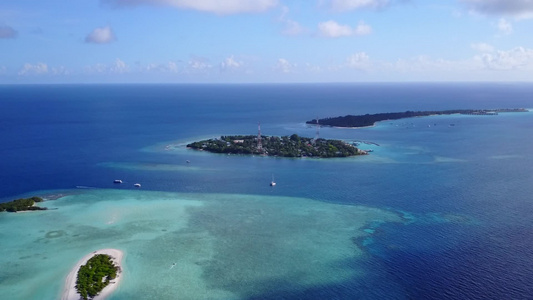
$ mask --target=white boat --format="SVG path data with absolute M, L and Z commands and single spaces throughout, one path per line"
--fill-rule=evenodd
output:
M 134 187 L 141 187 L 141 184 L 140 183 L 136 183 L 135 182 Z
M 275 186 L 276 184 L 275 180 L 274 182 L 274 177 L 272 174 L 272 179 L 270 185 L 271 186 Z
M 117 184 L 123 183 L 123 181 L 119 179 L 114 180 L 114 183 L 119 183 Z

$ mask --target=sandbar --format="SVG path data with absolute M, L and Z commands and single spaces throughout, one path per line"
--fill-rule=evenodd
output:
M 75 287 L 76 285 L 77 275 L 79 270 L 81 266 L 85 265 L 90 258 L 98 254 L 105 254 L 110 256 L 115 265 L 119 267 L 116 278 L 110 282 L 110 284 L 103 289 L 93 300 L 104 300 L 117 288 L 122 275 L 122 268 L 121 263 L 123 256 L 123 252 L 117 249 L 102 249 L 93 252 L 85 256 L 80 260 L 76 264 L 68 275 L 65 280 L 65 285 L 62 293 L 61 300 L 77 300 L 81 299 L 81 295 L 77 291 Z

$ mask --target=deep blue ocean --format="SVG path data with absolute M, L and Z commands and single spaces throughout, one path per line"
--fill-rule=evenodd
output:
M 41 190 L 134 189 L 131 183 L 141 181 L 143 190 L 188 193 L 264 195 L 307 198 L 326 203 L 367 206 L 394 212 L 402 216 L 404 223 L 368 223 L 373 237 L 354 241 L 354 246 L 363 249 L 366 259 L 345 263 L 364 271 L 365 275 L 339 284 L 261 295 L 259 299 L 533 299 L 533 113 L 503 113 L 496 116 L 439 116 L 380 122 L 376 127 L 358 129 L 320 128 L 320 137 L 369 142 L 359 146 L 375 150 L 369 156 L 344 159 L 298 159 L 208 154 L 191 150 L 165 151 L 166 145 L 181 145 L 189 141 L 232 134 L 257 134 L 259 121 L 263 135 L 288 135 L 315 136 L 317 128 L 304 124 L 307 120 L 353 114 L 426 110 L 510 108 L 533 108 L 533 84 L 500 84 L 478 83 L 450 84 L 384 84 L 185 85 L 0 85 L 0 201 L 6 201 Z M 179 169 L 192 167 L 209 171 L 183 172 Z M 268 186 L 273 173 L 278 184 L 274 189 Z M 112 184 L 118 177 L 129 184 Z

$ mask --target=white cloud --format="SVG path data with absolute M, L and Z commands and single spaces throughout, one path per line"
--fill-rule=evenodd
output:
M 196 70 L 201 70 L 213 67 L 207 63 L 196 60 L 192 60 L 190 61 L 189 62 L 189 67 Z
M 93 73 L 110 74 L 112 73 L 117 74 L 121 74 L 125 73 L 130 72 L 130 68 L 125 62 L 120 59 L 117 58 L 114 63 L 110 64 L 111 65 L 100 63 L 85 67 L 84 70 L 87 73 Z
M 465 3 L 468 7 L 474 11 L 482 14 L 495 15 L 503 15 L 514 16 L 520 18 L 524 18 L 533 17 L 533 0 L 461 0 L 461 2 Z
M 494 47 L 492 45 L 485 43 L 473 43 L 472 45 L 471 43 L 471 48 L 477 51 L 482 52 L 492 52 L 494 51 Z
M 520 71 L 533 71 L 533 49 L 529 49 L 522 47 L 518 47 L 507 51 L 495 50 L 488 45 L 484 44 L 481 48 L 487 51 L 465 60 L 459 60 L 433 59 L 427 56 L 420 56 L 408 59 L 398 59 L 394 64 L 382 63 L 383 70 L 398 71 L 404 73 L 411 73 L 430 74 L 431 72 L 440 73 L 445 72 L 451 74 L 460 74 L 464 78 L 468 78 L 468 74 L 482 74 L 478 72 L 489 70 L 496 71 L 516 71 L 516 74 L 520 74 Z M 499 80 L 504 79 L 501 75 L 498 76 Z
M 90 43 L 103 44 L 110 43 L 116 40 L 116 37 L 113 31 L 110 26 L 105 26 L 107 27 L 100 27 L 95 29 L 85 38 L 85 42 Z
M 117 58 L 115 62 L 110 68 L 110 72 L 115 73 L 125 73 L 129 71 L 129 66 L 123 61 Z
M 71 73 L 68 69 L 63 66 L 58 66 L 60 67 L 55 67 L 51 68 L 51 74 L 56 75 L 70 75 Z
M 149 63 L 144 69 L 147 71 L 151 72 L 153 71 L 157 72 L 170 73 L 178 73 L 179 69 L 178 65 L 176 62 L 170 61 L 169 62 L 162 64 Z
M 114 6 L 125 6 L 148 5 L 169 6 L 184 9 L 190 9 L 207 12 L 218 14 L 256 13 L 257 12 L 262 12 L 277 6 L 279 0 L 198 0 L 101 0 L 102 2 L 109 3 Z
M 0 39 L 6 39 L 15 38 L 18 36 L 18 32 L 11 27 L 9 26 L 1 26 L 0 24 Z
M 98 63 L 93 65 L 87 66 L 83 70 L 87 73 L 107 73 L 108 69 L 107 65 L 100 63 Z
M 475 59 L 483 63 L 486 68 L 493 70 L 533 70 L 533 49 L 529 49 L 521 47 L 519 47 L 506 51 L 497 51 L 493 53 L 484 53 L 475 57 Z
M 506 51 L 495 50 L 493 46 L 483 43 L 477 43 L 470 46 L 480 52 L 469 58 L 457 60 L 451 60 L 443 58 L 435 58 L 425 55 L 421 55 L 408 58 L 400 58 L 394 61 L 377 60 L 373 59 L 365 52 L 357 52 L 347 57 L 344 63 L 327 66 L 324 70 L 334 76 L 338 74 L 350 75 L 351 70 L 365 71 L 363 78 L 370 80 L 430 81 L 441 80 L 449 81 L 466 80 L 494 80 L 498 81 L 517 80 L 530 80 L 530 75 L 533 70 L 533 49 L 519 47 Z M 306 72 L 311 73 L 308 67 Z
M 390 4 L 388 0 L 331 0 L 330 3 L 332 9 L 338 11 L 345 11 L 361 9 L 377 9 L 382 8 Z
M 169 70 L 167 71 L 172 72 L 175 73 L 179 71 L 178 66 L 176 62 L 175 62 L 170 61 L 165 64 L 165 70 Z
M 212 65 L 210 64 L 208 59 L 200 57 L 192 57 L 188 62 L 188 69 L 194 71 L 204 71 L 212 68 Z
M 318 73 L 322 71 L 322 68 L 320 66 L 311 64 L 312 63 L 306 63 L 305 66 L 306 66 L 306 70 L 311 73 Z
M 466 61 L 453 61 L 440 58 L 434 59 L 428 56 L 422 55 L 411 58 L 405 59 L 399 59 L 391 65 L 394 69 L 403 73 L 422 72 L 433 72 L 446 71 L 450 72 L 457 71 L 464 71 L 475 68 L 472 64 Z
M 324 37 L 335 38 L 346 36 L 363 35 L 367 35 L 372 32 L 372 28 L 368 25 L 362 21 L 355 27 L 353 28 L 347 25 L 341 25 L 331 19 L 330 21 L 322 22 L 318 24 L 319 35 Z
M 331 37 L 334 38 L 344 36 L 348 36 L 352 35 L 352 29 L 350 26 L 346 25 L 341 25 L 334 21 L 330 20 L 331 21 L 322 22 L 318 24 L 319 31 L 320 35 L 327 37 Z
M 508 35 L 512 33 L 513 32 L 513 28 L 512 24 L 508 22 L 503 18 L 501 18 L 498 22 L 497 27 L 500 33 L 503 34 Z
M 293 72 L 296 65 L 291 63 L 287 60 L 283 58 L 280 58 L 274 68 L 275 70 L 280 72 L 283 73 L 291 73 Z
M 371 63 L 370 58 L 365 52 L 360 52 L 350 55 L 347 59 L 348 67 L 361 70 L 366 70 L 370 68 L 371 67 Z
M 287 16 L 289 13 L 289 9 L 287 6 L 283 6 L 282 9 L 282 13 L 280 17 L 279 16 L 279 20 L 283 25 L 283 27 L 282 34 L 287 35 L 296 36 L 294 35 L 299 35 L 305 32 L 306 31 L 304 27 L 297 22 L 293 20 L 288 18 Z
M 225 59 L 224 60 L 220 65 L 220 70 L 223 71 L 233 71 L 238 69 L 242 67 L 243 65 L 243 63 L 239 61 L 235 60 L 234 56 L 230 56 Z
M 44 63 L 40 63 L 34 64 L 27 63 L 19 70 L 18 75 L 36 75 L 45 74 L 49 72 L 49 70 L 48 65 Z

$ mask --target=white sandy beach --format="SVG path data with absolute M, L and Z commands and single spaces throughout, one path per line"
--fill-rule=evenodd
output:
M 81 266 L 86 264 L 89 259 L 95 255 L 100 254 L 105 254 L 110 256 L 115 264 L 119 267 L 119 271 L 117 273 L 117 277 L 111 281 L 109 285 L 102 290 L 99 295 L 93 298 L 95 300 L 104 300 L 117 288 L 122 275 L 122 267 L 121 263 L 123 256 L 123 252 L 119 250 L 115 249 L 102 249 L 93 252 L 85 256 L 80 260 L 76 264 L 66 278 L 64 288 L 62 293 L 61 300 L 79 300 L 81 297 L 77 292 L 76 288 L 75 288 L 78 270 L 79 270 Z

